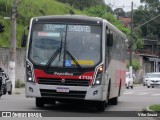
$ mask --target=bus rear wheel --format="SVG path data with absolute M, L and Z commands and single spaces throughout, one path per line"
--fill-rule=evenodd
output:
M 113 97 L 115 98 L 111 98 L 109 101 L 111 105 L 117 105 L 118 103 L 118 97 Z
M 40 107 L 40 108 L 44 107 L 44 102 L 42 98 L 36 98 L 35 103 L 36 101 L 36 107 Z

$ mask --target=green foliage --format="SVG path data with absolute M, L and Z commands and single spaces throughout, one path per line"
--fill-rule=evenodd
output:
M 107 10 L 106 6 L 102 5 L 99 5 L 95 6 L 85 9 L 86 13 L 91 16 L 103 17 L 104 14 L 106 14 L 106 8 Z
M 21 81 L 20 80 L 16 80 L 15 84 L 15 88 L 20 88 L 21 86 Z
M 141 37 L 141 32 L 139 31 L 135 31 L 137 32 L 133 32 L 133 50 L 134 50 L 138 49 L 143 48 L 144 43 Z
M 106 12 L 107 10 L 107 6 L 101 5 L 96 5 L 98 6 L 91 7 L 84 10 L 85 13 L 90 16 L 93 16 L 98 17 L 96 16 L 103 18 L 107 20 L 114 25 L 120 30 L 124 33 L 129 36 L 130 32 L 130 29 L 123 27 L 123 25 L 119 22 L 121 21 L 117 20 L 116 16 L 115 16 L 111 13 L 110 12 Z
M 101 4 L 105 5 L 103 0 L 56 0 L 63 3 L 68 3 L 72 6 L 77 9 L 83 10 L 83 9 L 98 5 L 102 5 Z
M 49 15 L 60 15 L 69 14 L 70 10 L 74 11 L 76 15 L 77 14 L 82 14 L 81 11 L 77 10 L 76 10 L 72 7 L 68 5 L 60 3 L 54 0 L 22 0 L 22 2 L 18 4 L 18 8 L 17 21 L 16 35 L 17 41 L 16 40 L 17 47 L 20 47 L 21 39 L 22 34 L 25 26 L 28 26 L 31 18 L 36 16 Z M 0 23 L 3 23 L 5 26 L 5 31 L 2 33 L 0 33 L 0 47 L 7 47 L 9 46 L 10 26 L 10 20 L 4 20 L 4 17 L 6 17 L 10 16 L 11 11 L 11 7 L 12 1 L 4 0 L 0 0 Z
M 150 109 L 157 112 L 160 112 L 160 105 L 152 105 L 148 108 Z
M 18 5 L 17 24 L 16 32 L 16 36 L 17 40 L 16 41 L 17 47 L 20 47 L 21 39 L 22 34 L 25 26 L 28 26 L 31 18 L 33 17 L 47 15 L 60 15 L 69 14 L 70 12 L 71 11 L 76 14 L 85 14 L 90 16 L 101 17 L 109 21 L 110 22 L 127 35 L 129 35 L 130 31 L 128 28 L 124 28 L 120 22 L 112 13 L 111 15 L 112 11 L 111 8 L 105 5 L 104 6 L 103 0 L 91 0 L 93 1 L 88 0 L 82 1 L 85 2 L 92 3 L 90 6 L 86 6 L 83 8 L 84 10 L 82 11 L 75 9 L 68 4 L 64 4 L 56 1 L 57 0 L 22 0 Z M 0 0 L 0 23 L 3 23 L 5 26 L 5 31 L 4 33 L 0 33 L 0 47 L 7 47 L 9 46 L 10 26 L 10 20 L 4 20 L 4 17 L 7 16 L 7 17 L 10 16 L 11 10 L 12 1 Z M 61 0 L 64 1 L 66 2 L 66 0 Z M 86 3 L 86 4 L 84 3 L 86 5 L 88 4 Z M 93 4 L 94 2 L 94 6 Z M 3 12 L 2 10 L 3 8 Z
M 139 69 L 140 68 L 140 64 L 138 60 L 137 59 L 133 59 L 132 62 L 132 67 L 134 71 L 135 69 L 135 71 Z M 129 61 L 127 61 L 127 68 L 129 68 L 130 64 L 129 66 Z
M 135 26 L 139 26 L 139 25 L 144 23 L 159 15 L 160 11 L 160 1 L 158 0 L 141 0 L 142 3 L 145 3 L 145 6 L 140 6 L 134 13 L 134 22 Z M 160 26 L 160 17 L 157 18 L 149 22 L 141 27 L 140 28 L 141 32 L 143 37 L 146 38 L 148 36 L 158 36 L 159 40 L 160 38 L 160 30 L 159 32 Z
M 115 14 L 122 17 L 125 17 L 125 13 L 122 8 L 116 8 L 114 11 Z

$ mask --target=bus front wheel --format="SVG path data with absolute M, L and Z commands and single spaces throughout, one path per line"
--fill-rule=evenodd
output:
M 40 108 L 44 107 L 44 100 L 41 98 L 36 98 L 36 102 L 35 100 L 36 104 L 36 107 L 42 107 Z
M 105 111 L 106 105 L 106 101 L 100 101 L 102 102 L 98 102 L 97 106 L 97 110 L 101 112 Z

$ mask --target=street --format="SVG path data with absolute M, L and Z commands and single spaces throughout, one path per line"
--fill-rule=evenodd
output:
M 159 92 L 160 88 L 148 88 L 141 85 L 135 85 L 133 89 L 126 89 L 124 95 L 119 98 L 119 102 L 118 105 L 108 105 L 104 113 L 98 113 L 94 107 L 82 106 L 81 104 L 77 105 L 78 104 L 72 104 L 58 103 L 55 105 L 47 105 L 43 108 L 36 108 L 34 98 L 26 98 L 24 92 L 21 92 L 21 94 L 7 95 L 2 96 L 0 99 L 0 111 L 40 111 L 48 113 L 52 113 L 52 116 L 62 117 L 62 115 L 68 117 L 73 117 L 71 116 L 78 117 L 95 117 L 106 116 L 103 114 L 109 114 L 110 111 L 113 111 L 112 115 L 113 113 L 114 115 L 114 111 L 122 111 L 120 112 L 126 111 L 126 115 L 127 113 L 127 111 L 141 111 L 145 109 L 149 106 L 153 104 L 160 104 L 160 94 Z M 119 112 L 115 112 L 115 115 L 116 117 L 116 114 Z M 136 119 L 143 119 L 140 117 Z M 142 118 L 148 120 L 148 118 L 143 118 L 145 117 Z M 110 116 L 113 118 L 114 116 Z M 25 90 L 23 89 L 22 89 L 23 91 Z M 135 119 L 136 115 L 134 118 Z

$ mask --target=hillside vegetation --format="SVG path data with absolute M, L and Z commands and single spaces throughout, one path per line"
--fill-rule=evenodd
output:
M 20 42 L 24 27 L 29 25 L 29 22 L 31 18 L 35 16 L 52 15 L 60 15 L 69 14 L 71 10 L 75 14 L 83 14 L 91 16 L 96 16 L 101 17 L 106 19 L 112 23 L 123 32 L 127 34 L 129 34 L 130 30 L 126 28 L 124 28 L 116 18 L 110 13 L 106 11 L 107 7 L 103 5 L 100 5 L 83 9 L 83 10 L 76 9 L 71 6 L 67 3 L 66 4 L 58 2 L 59 1 L 53 0 L 19 0 L 17 11 L 17 35 L 16 33 L 17 39 L 17 47 L 20 47 Z M 0 0 L 0 23 L 1 23 L 5 25 L 5 32 L 1 33 L 0 34 L 0 47 L 8 47 L 9 45 L 10 26 L 10 20 L 4 20 L 4 17 L 10 17 L 11 15 L 11 7 L 12 1 L 10 0 Z

